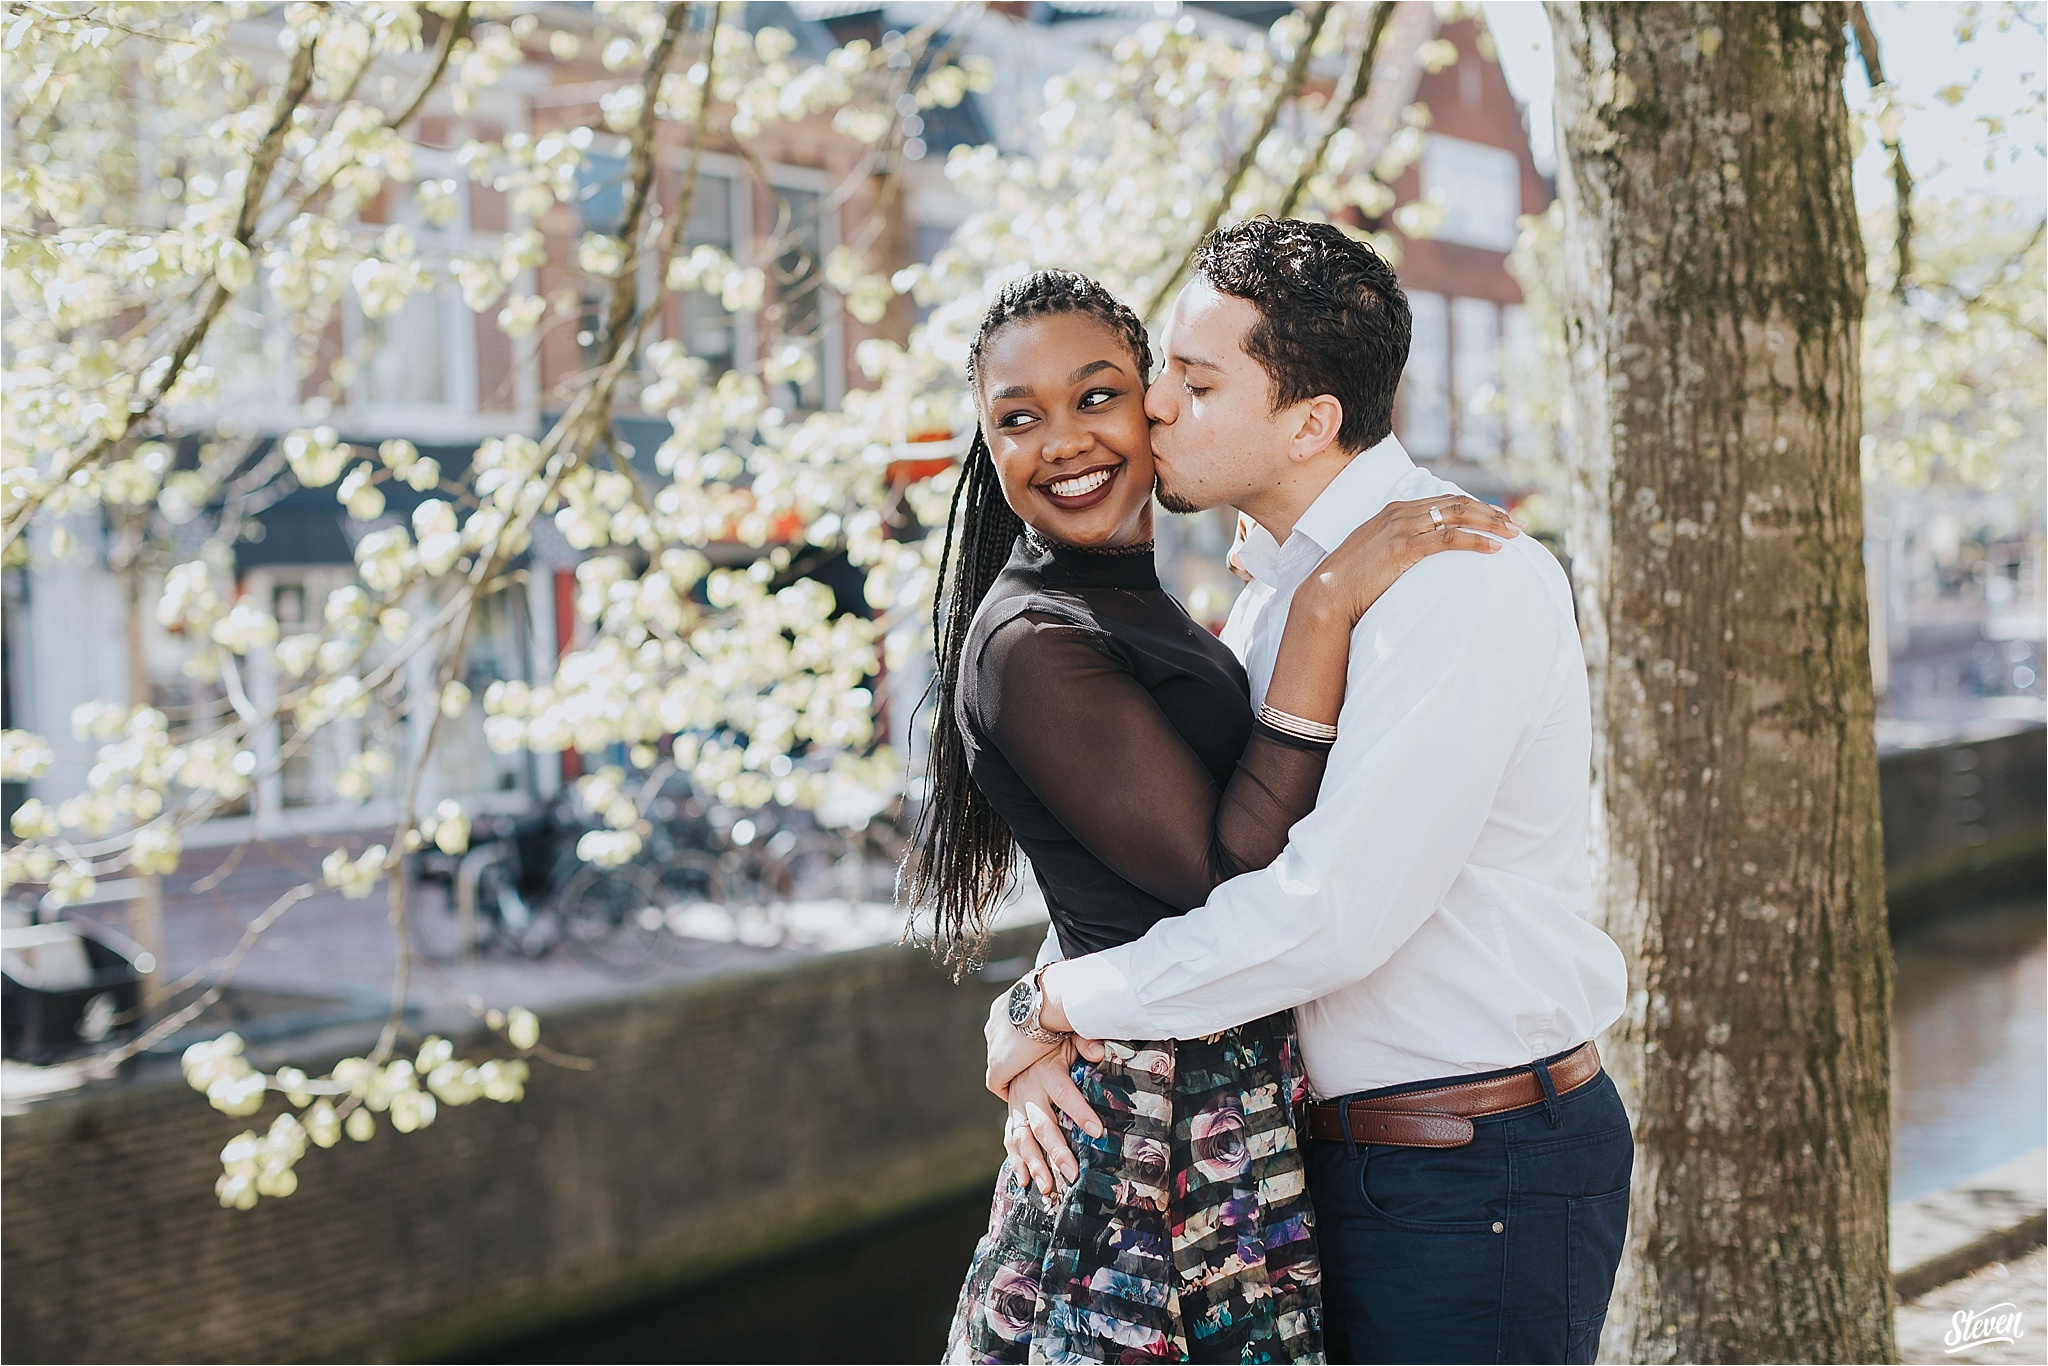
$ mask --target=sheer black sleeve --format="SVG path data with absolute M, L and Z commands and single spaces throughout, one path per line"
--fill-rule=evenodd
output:
M 1181 910 L 1195 908 L 1221 881 L 1270 864 L 1284 850 L 1290 828 L 1313 808 L 1328 754 L 1258 726 L 1226 787 L 1221 789 L 1109 641 L 1093 630 L 1029 611 L 996 628 L 980 661 L 975 721 L 1049 811 L 1095 856 L 1138 888 Z

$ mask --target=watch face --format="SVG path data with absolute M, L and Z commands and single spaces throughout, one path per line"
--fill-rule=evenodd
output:
M 1008 1018 L 1013 1025 L 1020 1027 L 1028 1021 L 1030 1015 L 1032 994 L 1029 981 L 1025 979 L 1015 984 L 1011 990 L 1008 1001 Z

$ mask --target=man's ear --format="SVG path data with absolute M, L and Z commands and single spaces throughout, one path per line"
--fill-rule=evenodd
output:
M 1342 403 L 1332 395 L 1322 394 L 1296 405 L 1299 423 L 1290 443 L 1288 454 L 1290 460 L 1301 463 L 1314 459 L 1335 445 L 1341 430 L 1343 415 Z

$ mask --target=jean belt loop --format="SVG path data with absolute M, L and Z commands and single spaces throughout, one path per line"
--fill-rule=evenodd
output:
M 1337 1104 L 1340 1123 L 1347 1149 L 1347 1156 L 1355 1161 L 1360 1158 L 1359 1147 L 1354 1135 L 1352 1106 L 1354 1095 L 1347 1094 L 1338 1098 Z
M 1558 1094 L 1548 1063 L 1541 1060 L 1532 1065 L 1532 1070 L 1544 1095 L 1544 1102 L 1548 1127 L 1554 1130 L 1560 1128 L 1562 1123 Z

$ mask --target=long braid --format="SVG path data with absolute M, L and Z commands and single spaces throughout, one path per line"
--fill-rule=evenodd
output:
M 978 427 L 959 473 L 950 509 L 933 616 L 934 654 L 932 737 L 928 761 L 929 786 L 905 872 L 905 892 L 911 906 L 932 905 L 935 913 L 935 945 L 959 975 L 978 963 L 987 939 L 989 917 L 1010 886 L 1016 863 L 1016 843 L 1006 822 L 973 781 L 955 712 L 968 634 L 981 603 L 1008 560 L 1024 524 L 1004 499 L 986 440 Z M 1002 327 L 1025 319 L 1069 313 L 1083 313 L 1104 323 L 1128 344 L 1142 382 L 1151 372 L 1149 337 L 1136 314 L 1095 282 L 1073 272 L 1047 270 L 1007 285 L 986 313 L 968 355 L 968 378 L 976 384 L 987 344 Z

